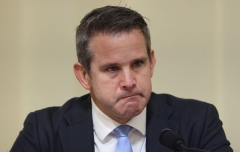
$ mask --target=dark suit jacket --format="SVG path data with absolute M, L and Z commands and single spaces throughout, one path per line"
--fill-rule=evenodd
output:
M 152 93 L 151 98 L 147 106 L 146 142 L 146 152 L 174 152 L 159 143 L 159 135 L 164 128 L 169 128 L 173 131 L 181 135 L 184 140 L 187 147 L 199 148 L 216 152 L 232 152 L 230 144 L 226 138 L 222 127 L 222 123 L 219 119 L 217 111 L 213 105 L 195 100 L 183 99 L 177 98 L 173 96 L 165 94 L 157 95 L 159 94 Z M 94 152 L 94 142 L 93 127 L 91 103 L 91 99 L 89 94 L 78 98 L 74 98 L 65 103 L 62 107 L 52 107 L 37 111 L 29 114 L 24 123 L 24 128 L 20 133 L 13 146 L 10 152 Z

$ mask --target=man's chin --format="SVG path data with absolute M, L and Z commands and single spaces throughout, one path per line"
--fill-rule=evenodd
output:
M 120 112 L 117 117 L 118 117 L 117 120 L 118 122 L 123 124 L 127 122 L 133 118 L 139 115 L 142 111 L 142 109 L 141 111 L 138 107 L 138 109 L 128 109 L 125 111 L 121 111 L 121 115 Z
M 129 118 L 132 118 L 140 114 L 142 111 L 139 107 L 135 108 L 131 107 L 126 111 L 126 115 L 125 116 Z

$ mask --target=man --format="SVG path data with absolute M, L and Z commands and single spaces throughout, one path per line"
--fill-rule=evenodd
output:
M 124 152 L 124 148 L 136 152 L 173 152 L 159 143 L 159 135 L 163 129 L 168 128 L 182 136 L 187 147 L 193 147 L 218 152 L 232 152 L 223 130 L 221 121 L 219 119 L 217 111 L 214 106 L 200 101 L 182 99 L 166 94 L 159 95 L 152 92 L 151 79 L 156 61 L 154 53 L 151 49 L 150 34 L 146 23 L 140 14 L 130 9 L 122 7 L 107 6 L 101 8 L 95 9 L 84 17 L 77 29 L 76 42 L 78 61 L 74 66 L 74 71 L 78 80 L 84 88 L 90 91 L 90 93 L 81 97 L 72 99 L 68 101 L 61 107 L 55 107 L 43 109 L 29 114 L 25 121 L 24 126 L 13 146 L 10 152 L 107 152 L 120 151 Z M 120 133 L 118 129 L 124 127 L 128 127 L 127 135 L 122 138 L 118 137 Z M 124 147 L 119 146 L 124 137 L 125 143 Z

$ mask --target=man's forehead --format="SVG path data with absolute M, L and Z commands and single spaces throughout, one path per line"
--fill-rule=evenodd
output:
M 117 37 L 119 37 L 125 34 L 129 34 L 135 32 L 143 35 L 143 33 L 140 29 L 136 28 L 134 29 L 127 30 L 117 31 L 98 31 L 93 33 L 91 37 L 91 39 L 94 39 L 95 37 L 102 36 Z
M 135 49 L 137 48 L 140 49 L 147 49 L 147 46 L 145 42 L 146 42 L 144 37 L 143 34 L 138 31 L 133 31 L 130 33 L 126 33 L 108 34 L 100 33 L 92 38 L 89 44 L 89 49 L 94 52 L 97 50 L 101 49 L 102 50 L 106 49 L 107 50 L 112 49 L 127 48 L 128 50 L 128 47 Z

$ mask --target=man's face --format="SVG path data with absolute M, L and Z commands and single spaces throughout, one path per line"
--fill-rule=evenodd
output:
M 104 34 L 99 34 L 93 37 L 90 42 L 89 47 L 93 54 L 93 57 L 91 63 L 91 77 L 87 73 L 85 77 L 87 82 L 86 83 L 85 88 L 90 90 L 90 93 L 95 103 L 101 111 L 113 119 L 121 123 L 125 123 L 142 112 L 149 100 L 151 93 L 152 88 L 151 83 L 151 76 L 152 78 L 155 62 L 155 58 L 153 50 L 151 53 L 152 61 L 151 64 L 147 54 L 146 44 L 144 37 L 142 33 L 138 30 L 133 30 L 128 33 L 122 33 L 114 35 Z

